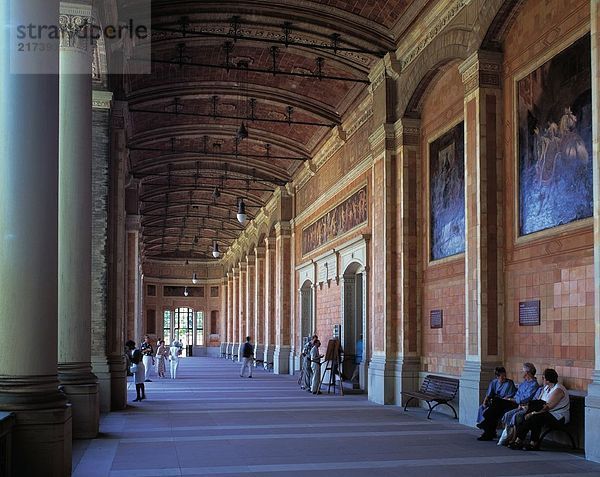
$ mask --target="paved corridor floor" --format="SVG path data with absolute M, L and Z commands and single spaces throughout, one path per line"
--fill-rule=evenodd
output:
M 323 475 L 328 477 L 381 476 L 568 476 L 575 475 L 600 476 L 600 466 L 568 452 L 525 452 L 496 447 L 495 442 L 477 442 L 479 433 L 444 415 L 434 413 L 431 421 L 422 410 L 414 409 L 405 414 L 401 408 L 370 403 L 364 395 L 313 395 L 299 389 L 296 377 L 276 375 L 255 368 L 253 379 L 239 378 L 239 365 L 229 360 L 206 358 L 185 358 L 181 361 L 177 380 L 153 378 L 154 382 L 146 384 L 147 401 L 131 403 L 135 395 L 133 385 L 129 385 L 129 407 L 125 410 L 104 415 L 101 420 L 101 434 L 98 439 L 74 442 L 73 463 L 75 477 L 110 476 L 115 477 L 192 476 L 294 477 Z

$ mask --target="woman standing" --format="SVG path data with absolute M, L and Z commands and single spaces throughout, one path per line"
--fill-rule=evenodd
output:
M 170 352 L 169 356 L 170 364 L 170 371 L 171 379 L 176 379 L 177 370 L 182 349 L 182 344 L 178 340 L 174 340 L 171 344 L 169 352 Z
M 143 343 L 141 345 L 140 349 L 143 356 L 143 361 L 145 368 L 145 382 L 152 382 L 149 378 L 151 373 L 151 368 L 154 364 L 154 351 L 152 346 L 148 335 L 145 335 Z
M 169 353 L 168 349 L 165 345 L 164 339 L 163 341 L 162 339 L 158 341 L 158 345 L 156 353 L 157 367 L 157 374 L 160 378 L 164 378 L 166 369 L 165 366 L 165 360 Z
M 145 367 L 143 363 L 142 354 L 140 350 L 137 349 L 133 351 L 131 361 L 132 364 L 130 369 L 132 373 L 136 391 L 136 399 L 134 399 L 134 402 L 138 402 L 144 399 L 146 399 L 144 379 L 145 375 Z

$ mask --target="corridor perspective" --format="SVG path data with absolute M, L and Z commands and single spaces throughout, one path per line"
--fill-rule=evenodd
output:
M 0 0 L 0 477 L 216 475 L 495 475 L 600 475 L 600 187 L 600 0 Z M 303 370 L 338 370 L 349 393 L 342 397 L 299 391 L 297 382 Z M 259 364 L 252 379 L 238 377 L 240 361 Z M 174 381 L 156 376 L 181 360 L 181 376 Z
M 261 369 L 254 370 L 252 379 L 239 377 L 239 363 L 230 360 L 209 358 L 184 358 L 177 380 L 155 379 L 146 385 L 147 400 L 131 405 L 125 410 L 109 414 L 101 419 L 99 438 L 89 441 L 79 441 L 74 448 L 74 477 L 130 477 L 134 475 L 149 477 L 187 476 L 254 477 L 305 477 L 309 475 L 326 475 L 330 477 L 384 477 L 410 476 L 437 477 L 488 477 L 513 476 L 530 477 L 546 475 L 575 476 L 600 476 L 600 465 L 585 460 L 581 453 L 573 454 L 563 448 L 553 452 L 516 452 L 489 442 L 476 442 L 477 432 L 440 413 L 427 420 L 425 411 L 414 408 L 405 413 L 398 407 L 379 406 L 368 401 L 364 395 L 352 394 L 324 394 L 316 396 L 300 390 L 295 377 L 274 375 Z M 129 389 L 129 401 L 136 395 Z

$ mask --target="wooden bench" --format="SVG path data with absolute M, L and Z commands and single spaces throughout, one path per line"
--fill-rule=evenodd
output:
M 456 410 L 449 402 L 455 398 L 459 388 L 459 380 L 451 378 L 433 375 L 427 375 L 424 380 L 419 391 L 403 391 L 402 394 L 409 397 L 403 411 L 407 411 L 408 404 L 414 399 L 424 400 L 427 404 L 429 408 L 429 412 L 426 418 L 430 419 L 431 412 L 439 405 L 444 404 L 451 408 L 454 414 L 455 419 L 458 418 Z M 431 405 L 432 401 L 437 404 Z

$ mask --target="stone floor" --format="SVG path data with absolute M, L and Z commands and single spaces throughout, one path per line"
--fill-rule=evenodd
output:
M 421 409 L 411 409 L 407 414 L 397 407 L 374 405 L 363 395 L 313 395 L 300 390 L 294 377 L 274 375 L 255 369 L 253 379 L 239 378 L 239 364 L 221 359 L 201 358 L 185 358 L 181 361 L 178 380 L 158 379 L 146 384 L 147 401 L 131 404 L 125 411 L 111 413 L 102 417 L 100 438 L 89 441 L 78 441 L 74 444 L 73 457 L 74 475 L 78 477 L 229 476 L 295 477 L 320 474 L 329 476 L 432 476 L 568 476 L 575 475 L 600 476 L 600 466 L 567 451 L 523 452 L 496 447 L 495 442 L 477 442 L 478 431 L 463 426 L 447 416 L 435 413 L 430 421 Z M 129 385 L 129 402 L 136 396 Z

